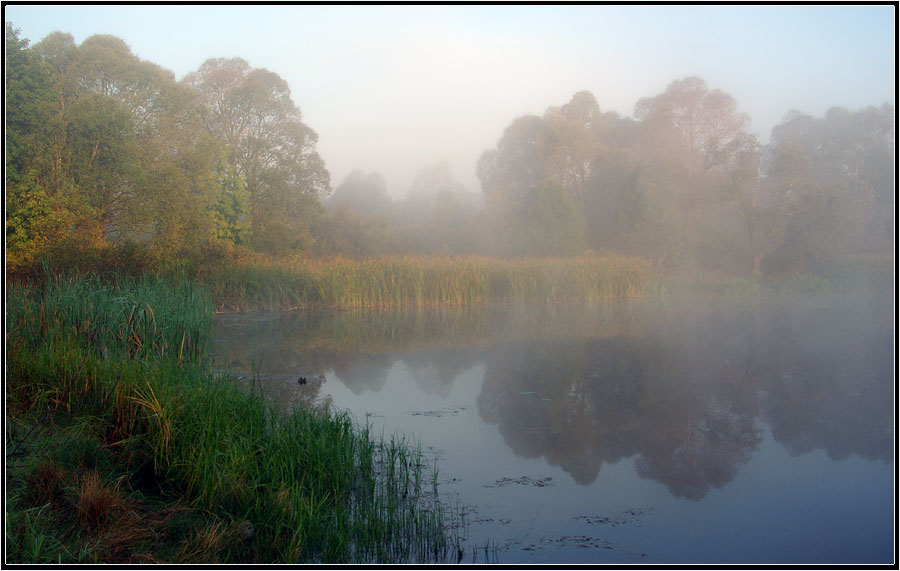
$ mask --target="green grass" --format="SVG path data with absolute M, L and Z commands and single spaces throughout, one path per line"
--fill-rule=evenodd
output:
M 441 561 L 451 541 L 445 532 L 445 510 L 435 496 L 426 494 L 427 475 L 421 453 L 402 439 L 375 439 L 346 413 L 317 409 L 297 409 L 288 414 L 276 412 L 257 395 L 206 369 L 204 359 L 209 341 L 212 306 L 208 294 L 187 282 L 110 276 L 47 280 L 40 290 L 14 285 L 9 289 L 7 352 L 7 448 L 9 488 L 6 527 L 9 563 L 76 562 L 328 563 Z

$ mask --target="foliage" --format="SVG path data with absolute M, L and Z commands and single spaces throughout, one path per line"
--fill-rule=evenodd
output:
M 77 45 L 71 35 L 55 31 L 32 47 L 8 21 L 5 27 L 6 63 L 6 234 L 8 260 L 14 269 L 32 268 L 79 243 L 92 252 L 125 243 L 143 244 L 170 264 L 192 264 L 210 250 L 239 247 L 278 256 L 309 254 L 322 256 L 441 255 L 542 256 L 576 255 L 589 251 L 643 256 L 668 269 L 687 264 L 703 270 L 747 271 L 778 279 L 809 273 L 847 256 L 882 255 L 893 250 L 895 111 L 890 103 L 854 111 L 834 107 L 819 119 L 792 110 L 763 146 L 732 96 L 693 76 L 674 80 L 660 93 L 637 100 L 632 120 L 604 110 L 590 91 L 578 91 L 564 104 L 515 118 L 476 164 L 483 202 L 456 180 L 445 162 L 421 168 L 404 200 L 394 202 L 381 174 L 352 171 L 323 206 L 330 189 L 330 175 L 316 149 L 318 134 L 305 123 L 286 82 L 275 72 L 254 68 L 242 58 L 212 58 L 177 83 L 173 73 L 134 55 L 121 38 L 93 35 Z
M 140 242 L 169 252 L 175 257 L 192 255 L 211 241 L 224 240 L 234 244 L 251 244 L 266 252 L 308 248 L 312 244 L 309 222 L 319 214 L 318 195 L 328 191 L 328 174 L 315 151 L 316 134 L 302 123 L 285 82 L 271 72 L 250 69 L 243 60 L 212 60 L 178 84 L 171 72 L 135 56 L 120 38 L 95 34 L 77 46 L 70 35 L 54 32 L 32 47 L 6 22 L 7 82 L 6 112 L 7 126 L 6 232 L 10 256 L 15 264 L 33 263 L 62 240 L 75 239 L 100 246 L 105 243 Z M 218 74 L 231 73 L 232 84 L 222 86 Z
M 539 255 L 558 255 L 575 254 L 584 251 L 583 230 L 583 216 L 570 195 L 560 183 L 554 179 L 548 179 L 526 193 L 522 201 L 520 210 L 514 213 L 513 231 L 519 254 L 533 253 Z
M 889 251 L 893 208 L 892 156 L 894 152 L 893 107 L 889 104 L 852 113 L 836 107 L 819 120 L 795 112 L 773 130 L 772 142 L 764 147 L 746 128 L 748 119 L 730 95 L 710 87 L 699 77 L 689 77 L 672 82 L 663 93 L 637 101 L 634 121 L 603 112 L 590 92 L 578 92 L 567 105 L 549 108 L 542 117 L 527 114 L 512 121 L 494 148 L 483 153 L 477 165 L 491 225 L 496 227 L 502 253 L 552 253 L 561 251 L 532 238 L 547 228 L 546 217 L 534 217 L 536 195 L 552 180 L 565 190 L 552 202 L 559 212 L 573 205 L 581 220 L 560 218 L 556 231 L 568 233 L 572 243 L 584 242 L 591 250 L 643 255 L 669 267 L 686 262 L 698 267 L 778 276 L 801 273 L 828 259 L 860 252 Z
M 276 74 L 264 69 L 253 69 L 244 59 L 208 59 L 197 71 L 185 77 L 183 83 L 191 87 L 207 109 L 206 128 L 209 135 L 222 142 L 224 148 L 217 167 L 221 174 L 218 203 L 220 234 L 236 237 L 235 244 L 246 239 L 242 232 L 245 220 L 249 221 L 250 230 L 249 241 L 258 250 L 274 253 L 306 248 L 311 241 L 309 235 L 310 220 L 317 214 L 318 198 L 329 191 L 329 174 L 315 149 L 317 134 L 301 121 L 301 113 L 292 100 L 287 83 Z

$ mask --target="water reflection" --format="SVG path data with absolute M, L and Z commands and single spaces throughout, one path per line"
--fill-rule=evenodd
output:
M 483 363 L 485 376 L 473 400 L 482 419 L 501 434 L 507 446 L 522 458 L 543 458 L 548 464 L 561 467 L 577 484 L 591 485 L 605 465 L 633 457 L 639 476 L 663 483 L 674 497 L 698 500 L 733 480 L 761 443 L 762 422 L 769 425 L 773 437 L 794 454 L 823 448 L 835 460 L 855 454 L 871 460 L 893 462 L 893 333 L 889 298 L 835 296 L 801 300 L 784 298 L 741 302 L 690 300 L 585 306 L 504 307 L 356 313 L 321 312 L 247 316 L 223 316 L 219 322 L 215 367 L 249 374 L 256 364 L 268 376 L 273 396 L 283 403 L 311 402 L 329 391 L 319 381 L 299 386 L 296 376 L 328 374 L 356 395 L 392 390 L 417 391 L 446 398 L 460 373 Z M 387 387 L 388 372 L 395 366 L 405 366 L 415 386 Z
M 581 485 L 591 484 L 604 464 L 637 455 L 638 474 L 665 483 L 674 496 L 695 499 L 703 498 L 710 487 L 718 487 L 730 481 L 761 440 L 754 422 L 755 412 L 747 383 L 730 382 L 723 367 L 692 368 L 691 357 L 680 336 L 667 338 L 664 331 L 650 337 L 589 340 L 579 344 L 527 346 L 507 349 L 489 359 L 484 385 L 477 404 L 484 419 L 497 424 L 507 444 L 520 456 L 544 456 L 551 465 L 559 465 Z M 720 347 L 704 347 L 712 356 L 721 357 Z

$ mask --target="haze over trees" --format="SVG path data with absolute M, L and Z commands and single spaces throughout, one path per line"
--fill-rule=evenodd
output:
M 6 237 L 8 261 L 13 267 L 33 264 L 51 251 L 83 255 L 86 248 L 130 243 L 175 256 L 242 250 L 273 254 L 372 256 L 386 254 L 549 256 L 612 252 L 650 258 L 663 267 L 689 265 L 740 272 L 783 275 L 809 270 L 847 256 L 893 252 L 895 108 L 889 103 L 853 111 L 835 107 L 819 118 L 790 110 L 765 145 L 748 128 L 748 119 L 734 98 L 697 77 L 674 79 L 663 92 L 637 100 L 633 118 L 603 110 L 594 94 L 584 90 L 542 113 L 515 118 L 476 162 L 481 188 L 473 191 L 458 183 L 446 163 L 424 166 L 403 200 L 392 201 L 380 173 L 355 171 L 333 189 L 327 167 L 316 151 L 317 134 L 306 125 L 285 81 L 273 71 L 254 68 L 244 59 L 209 59 L 179 82 L 171 72 L 135 56 L 121 39 L 94 35 L 77 46 L 70 35 L 56 32 L 31 46 L 6 22 Z

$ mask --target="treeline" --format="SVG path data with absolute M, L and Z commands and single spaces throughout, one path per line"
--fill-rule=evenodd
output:
M 329 174 L 314 148 L 318 135 L 303 122 L 285 81 L 268 70 L 254 69 L 241 59 L 211 59 L 178 83 L 171 72 L 134 56 L 122 39 L 96 34 L 77 46 L 70 35 L 54 32 L 32 47 L 6 22 L 7 213 L 6 230 L 9 263 L 26 265 L 50 250 L 81 250 L 113 243 L 136 243 L 172 255 L 193 255 L 216 245 L 234 245 L 271 253 L 308 249 L 313 242 L 311 228 L 321 209 L 318 199 L 330 190 Z
M 286 84 L 275 72 L 253 68 L 243 59 L 212 59 L 178 82 L 171 72 L 136 57 L 121 39 L 94 35 L 77 46 L 70 35 L 55 32 L 33 46 L 6 23 L 6 221 L 7 261 L 11 268 L 32 266 L 51 252 L 59 259 L 124 245 L 185 260 L 243 250 L 274 254 L 369 256 L 391 254 L 557 256 L 595 252 L 642 256 L 664 266 L 683 265 L 779 275 L 815 271 L 835 260 L 893 253 L 895 110 L 890 103 L 853 112 L 834 107 L 821 119 L 791 111 L 764 145 L 746 129 L 748 120 L 732 97 L 693 77 L 673 81 L 663 93 L 637 101 L 633 119 L 602 111 L 592 93 L 582 90 L 566 104 L 513 120 L 494 148 L 483 153 L 477 165 L 481 196 L 457 182 L 445 163 L 422 169 L 404 201 L 392 201 L 380 174 L 355 171 L 332 191 L 329 173 L 315 149 L 317 134 L 303 122 Z

